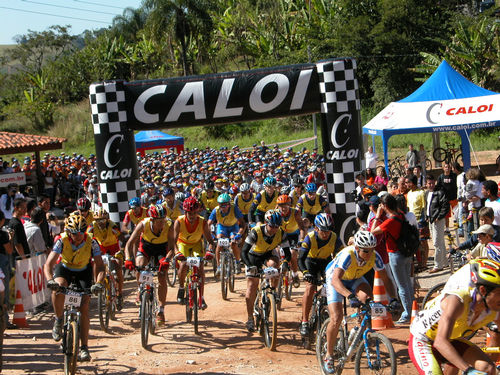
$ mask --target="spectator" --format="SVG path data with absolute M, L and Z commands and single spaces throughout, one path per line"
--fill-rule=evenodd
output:
M 52 249 L 54 243 L 49 230 L 49 226 L 46 218 L 50 208 L 50 197 L 45 194 L 41 194 L 37 199 L 38 207 L 42 209 L 44 213 L 44 217 L 40 226 L 40 227 L 45 243 L 47 249 Z
M 5 277 L 4 279 L 5 289 L 4 298 L 2 302 L 7 307 L 4 311 L 5 315 L 5 321 L 7 325 L 7 328 L 12 329 L 17 327 L 9 321 L 8 311 L 9 301 L 9 290 L 11 274 L 11 263 L 10 258 L 13 251 L 11 242 L 13 233 L 12 231 L 4 230 L 5 218 L 3 211 L 0 211 L 0 268 L 3 273 Z
M 376 170 L 378 160 L 378 156 L 376 152 L 375 153 L 372 146 L 370 146 L 369 145 L 368 150 L 365 154 L 365 157 L 366 167 L 372 169 Z
M 375 178 L 374 182 L 376 185 L 380 185 L 387 186 L 387 185 L 389 181 L 386 172 L 385 168 L 378 168 L 377 170 L 377 174 Z
M 423 144 L 419 144 L 419 149 L 417 153 L 418 155 L 419 165 L 421 166 L 424 176 L 426 173 L 425 162 L 427 158 L 426 152 Z
M 493 242 L 500 242 L 500 226 L 493 224 L 494 218 L 494 213 L 492 207 L 484 207 L 479 210 L 479 222 L 481 226 L 488 224 L 492 226 L 494 230 L 493 238 Z M 461 250 L 472 249 L 478 244 L 479 240 L 477 234 L 472 234 L 469 239 L 461 243 L 458 247 L 454 247 L 455 250 Z
M 425 197 L 426 199 L 425 215 L 430 225 L 430 230 L 434 248 L 434 266 L 428 273 L 435 273 L 440 271 L 444 268 L 446 260 L 446 250 L 444 241 L 445 219 L 450 209 L 448 198 L 443 190 L 437 190 L 437 186 L 434 177 L 429 173 L 426 178 L 427 192 Z
M 498 196 L 498 186 L 496 182 L 491 180 L 483 181 L 482 188 L 482 194 L 485 199 L 486 197 L 485 203 L 485 207 L 491 207 L 493 211 L 494 215 L 494 219 L 493 224 L 498 226 L 500 223 L 500 199 Z
M 50 203 L 51 207 L 54 204 L 55 196 L 56 177 L 55 173 L 53 169 L 53 165 L 52 164 L 48 166 L 47 170 L 44 175 L 44 193 L 48 196 L 50 197 Z
M 23 197 L 18 191 L 18 184 L 9 184 L 7 187 L 7 192 L 0 197 L 0 208 L 3 212 L 5 216 L 5 221 L 7 224 L 12 217 L 14 208 L 13 203 L 15 199 Z
M 405 158 L 406 162 L 407 162 L 409 167 L 412 169 L 418 164 L 419 164 L 419 159 L 417 151 L 414 148 L 413 144 L 409 144 L 409 150 L 406 155 Z
M 30 253 L 30 251 L 25 232 L 24 227 L 21 221 L 22 216 L 25 215 L 27 202 L 25 198 L 16 198 L 14 201 L 14 207 L 13 216 L 9 222 L 8 226 L 12 229 L 14 233 L 13 238 L 13 243 L 17 253 L 22 259 L 26 259 L 26 255 Z
M 467 181 L 465 185 L 465 204 L 467 204 L 468 216 L 467 218 L 469 227 L 469 232 L 472 232 L 473 226 L 475 231 L 477 227 L 478 219 L 478 210 L 481 206 L 482 192 L 481 194 L 482 185 L 479 179 L 481 175 L 479 168 L 475 167 L 471 167 L 465 174 Z
M 466 180 L 465 173 L 459 163 L 456 162 L 452 164 L 452 170 L 457 176 L 457 201 L 459 202 L 456 207 L 455 219 L 458 223 L 458 228 L 459 226 L 458 233 L 460 237 L 464 235 L 463 223 L 464 225 L 464 213 L 465 211 L 464 206 L 466 198 L 465 197 L 465 188 Z
M 451 164 L 447 163 L 443 163 L 443 172 L 437 179 L 435 186 L 435 190 L 442 190 L 447 198 L 451 208 L 454 208 L 458 202 L 457 197 L 457 178 L 456 174 L 451 171 Z M 449 231 L 449 218 L 451 215 L 451 211 L 446 215 L 445 222 L 445 226 Z
M 418 165 L 413 168 L 413 176 L 414 174 L 417 178 L 417 181 L 416 186 L 419 188 L 424 188 L 425 184 L 425 179 L 423 174 L 422 173 L 422 167 L 419 165 Z
M 489 224 L 485 224 L 480 226 L 477 230 L 471 233 L 478 236 L 478 244 L 474 248 L 468 255 L 467 257 L 469 260 L 479 258 L 487 258 L 486 247 L 492 240 L 495 232 L 493 227 Z
M 24 224 L 24 228 L 31 256 L 34 256 L 46 252 L 48 248 L 46 246 L 45 241 L 43 237 L 40 225 L 43 221 L 45 217 L 45 213 L 43 209 L 39 207 L 32 210 L 29 221 Z
M 367 185 L 374 185 L 375 181 L 375 177 L 376 177 L 371 168 L 367 168 L 365 172 L 365 177 Z

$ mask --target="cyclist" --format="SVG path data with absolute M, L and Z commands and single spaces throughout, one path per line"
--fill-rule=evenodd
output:
M 296 247 L 305 236 L 306 230 L 299 210 L 291 207 L 291 198 L 287 195 L 282 194 L 278 197 L 277 201 L 278 209 L 282 217 L 282 222 L 281 227 L 286 234 L 291 248 L 291 268 L 294 287 L 298 288 L 300 285 L 298 274 L 298 266 L 297 262 L 298 254 Z
M 179 288 L 177 296 L 177 301 L 182 304 L 184 303 L 184 284 L 187 271 L 186 260 L 187 257 L 201 257 L 203 254 L 203 236 L 209 244 L 211 249 L 215 249 L 215 244 L 212 236 L 206 221 L 203 217 L 198 214 L 201 207 L 199 201 L 195 198 L 191 196 L 186 199 L 183 204 L 184 215 L 179 216 L 174 223 L 174 241 L 176 248 L 176 259 L 180 262 L 179 271 Z M 203 296 L 205 277 L 203 262 L 200 268 L 201 282 L 200 293 Z M 205 259 L 210 260 L 213 258 L 213 254 L 209 249 L 205 254 Z M 206 309 L 207 305 L 203 297 L 201 308 Z
M 289 194 L 292 200 L 291 207 L 296 208 L 299 199 L 302 195 L 304 186 L 303 185 L 303 180 L 299 175 L 295 175 L 292 180 L 292 183 L 293 189 Z
M 317 193 L 317 185 L 314 183 L 308 183 L 305 187 L 306 192 L 300 197 L 297 203 L 297 208 L 302 211 L 302 216 L 304 219 L 306 227 L 309 228 L 314 221 L 315 216 L 321 212 L 330 213 L 330 210 L 328 206 L 328 203 L 325 198 Z
M 126 258 L 125 267 L 130 270 L 134 269 L 133 257 L 135 254 L 135 267 L 145 267 L 149 262 L 151 256 L 159 259 L 158 280 L 159 286 L 158 291 L 159 311 L 157 315 L 157 320 L 159 324 L 164 324 L 165 320 L 164 308 L 166 304 L 166 300 L 168 287 L 166 278 L 170 260 L 173 256 L 174 243 L 173 240 L 173 228 L 171 220 L 166 217 L 166 211 L 162 205 L 151 205 L 148 209 L 148 217 L 139 223 L 132 234 L 125 247 Z M 136 275 L 139 291 L 139 271 Z M 140 297 L 138 292 L 136 302 L 139 302 Z
M 231 203 L 231 197 L 226 193 L 222 193 L 217 199 L 219 206 L 215 208 L 210 215 L 208 221 L 208 227 L 210 228 L 213 224 L 217 223 L 216 230 L 216 238 L 227 238 L 231 239 L 231 248 L 236 260 L 235 270 L 238 275 L 240 272 L 240 251 L 238 243 L 241 239 L 246 226 L 241 212 L 238 207 Z M 220 254 L 221 248 L 217 243 L 216 248 L 216 254 L 217 268 L 216 275 L 220 275 Z
M 55 244 L 44 265 L 44 274 L 47 280 L 47 287 L 52 290 L 52 301 L 55 314 L 55 319 L 52 332 L 52 336 L 55 341 L 60 341 L 62 336 L 64 305 L 64 294 L 57 293 L 60 286 L 67 287 L 71 282 L 84 289 L 90 288 L 92 293 L 96 294 L 103 289 L 104 266 L 99 245 L 87 232 L 87 222 L 81 214 L 74 214 L 65 219 L 65 230 Z M 91 357 L 88 349 L 89 323 L 89 306 L 90 296 L 87 295 L 83 297 L 80 309 L 81 317 L 81 344 L 79 356 L 80 361 L 89 361 Z M 98 281 L 92 286 L 93 277 L 91 263 L 93 257 Z
M 326 368 L 329 373 L 334 373 L 334 361 L 333 356 L 337 334 L 343 317 L 342 304 L 345 296 L 351 307 L 358 307 L 372 297 L 372 290 L 364 275 L 373 268 L 375 271 L 379 271 L 387 291 L 391 297 L 390 306 L 394 309 L 399 309 L 400 305 L 396 298 L 393 285 L 387 275 L 382 258 L 375 250 L 377 241 L 374 235 L 368 231 L 360 230 L 354 235 L 354 245 L 343 248 L 326 267 L 327 298 L 330 320 L 327 330 L 327 355 L 324 359 Z
M 141 206 L 141 201 L 137 196 L 129 200 L 129 209 L 126 213 L 121 225 L 121 229 L 123 233 L 131 233 L 135 228 L 143 219 L 147 217 L 147 209 Z
M 279 268 L 279 254 L 276 250 L 280 243 L 285 255 L 285 259 L 281 266 L 282 271 L 288 271 L 288 263 L 291 257 L 289 245 L 285 232 L 281 229 L 282 219 L 281 213 L 277 210 L 268 210 L 264 217 L 264 224 L 258 225 L 252 228 L 243 245 L 241 254 L 243 262 L 246 266 L 247 288 L 245 297 L 248 319 L 246 323 L 246 327 L 249 332 L 255 332 L 255 325 L 253 317 L 254 304 L 259 284 L 261 269 L 264 264 L 269 267 Z M 272 280 L 273 287 L 277 287 L 279 279 Z
M 299 265 L 300 269 L 303 273 L 306 286 L 302 300 L 302 322 L 300 328 L 300 335 L 307 336 L 309 332 L 308 320 L 314 296 L 317 286 L 320 281 L 319 275 L 324 275 L 326 267 L 334 255 L 340 251 L 343 247 L 342 243 L 333 230 L 333 219 L 329 214 L 321 213 L 316 216 L 314 222 L 314 231 L 308 233 L 302 242 L 300 248 Z
M 162 204 L 167 212 L 167 217 L 174 221 L 182 214 L 182 202 L 175 199 L 173 188 L 167 187 L 163 191 L 162 195 L 163 195 L 164 200 Z
M 87 231 L 98 243 L 101 250 L 101 254 L 109 254 L 115 258 L 118 286 L 117 305 L 117 309 L 121 311 L 123 304 L 123 299 L 122 295 L 123 285 L 123 274 L 122 270 L 123 262 L 123 251 L 120 250 L 119 239 L 122 235 L 117 226 L 113 221 L 109 220 L 109 214 L 104 208 L 100 208 L 94 215 L 94 221 L 88 227 Z
M 242 183 L 239 188 L 240 192 L 236 196 L 234 200 L 234 204 L 239 208 L 243 215 L 243 219 L 247 225 L 249 222 L 249 217 L 250 209 L 252 205 L 254 199 L 254 195 L 251 191 L 249 183 Z M 245 228 L 246 231 L 246 225 Z
M 496 368 L 491 359 L 474 344 L 463 337 L 473 332 L 493 321 L 500 326 L 500 263 L 487 259 L 470 261 L 471 278 L 473 285 L 445 291 L 429 302 L 418 314 L 410 328 L 409 353 L 413 363 L 420 374 L 430 374 L 457 373 L 456 369 L 461 370 L 463 374 L 496 374 Z M 441 364 L 445 364 L 445 372 L 441 368 Z M 498 334 L 495 338 L 498 347 Z
M 209 215 L 216 206 L 217 208 L 217 198 L 219 193 L 215 191 L 215 183 L 211 180 L 207 180 L 204 185 L 204 190 L 202 191 L 200 200 L 203 205 L 204 209 L 206 210 L 204 214 L 205 219 L 207 219 Z
M 150 204 L 154 204 L 156 200 L 157 193 L 156 191 L 156 187 L 154 183 L 151 182 L 146 184 L 145 189 L 145 190 L 141 196 L 141 205 L 145 207 L 149 207 Z
M 80 215 L 84 217 L 87 223 L 92 223 L 94 220 L 93 213 L 90 209 L 91 207 L 91 203 L 87 198 L 83 197 L 84 198 L 79 198 L 76 205 L 77 208 L 78 209 L 71 214 L 76 215 Z
M 260 191 L 256 196 L 254 202 L 251 207 L 250 212 L 254 213 L 257 224 L 261 224 L 264 223 L 264 217 L 265 213 L 269 210 L 274 210 L 277 205 L 278 191 L 276 191 L 276 179 L 273 177 L 266 177 L 263 182 L 264 190 Z

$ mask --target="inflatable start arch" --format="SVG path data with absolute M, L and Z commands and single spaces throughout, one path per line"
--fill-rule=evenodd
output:
M 355 175 L 364 169 L 360 120 L 360 104 L 355 59 L 333 59 L 311 64 L 304 64 L 199 76 L 130 82 L 118 80 L 95 83 L 90 86 L 90 100 L 95 139 L 98 176 L 103 205 L 113 221 L 119 222 L 127 211 L 129 198 L 139 196 L 140 188 L 133 130 L 141 130 L 213 125 L 321 112 L 321 127 L 324 153 L 326 160 L 326 174 L 329 205 L 342 241 L 346 241 L 355 227 L 355 203 L 349 193 L 355 189 Z

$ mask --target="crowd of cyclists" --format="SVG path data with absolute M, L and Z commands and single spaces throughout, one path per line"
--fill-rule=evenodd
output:
M 236 273 L 244 272 L 246 280 L 245 300 L 247 316 L 245 327 L 250 333 L 255 331 L 254 304 L 263 267 L 273 267 L 283 272 L 291 271 L 294 287 L 304 283 L 300 334 L 305 337 L 311 328 L 308 323 L 313 298 L 318 286 L 325 282 L 330 319 L 327 328 L 327 350 L 321 366 L 326 373 L 334 373 L 336 340 L 344 312 L 343 303 L 355 309 L 373 298 L 373 273 L 377 270 L 390 297 L 390 311 L 402 311 L 398 324 L 410 326 L 408 304 L 412 301 L 403 278 L 426 268 L 427 253 L 424 244 L 427 240 L 424 223 L 432 214 L 430 204 L 439 191 L 451 191 L 447 185 L 451 183 L 450 166 L 445 167 L 437 189 L 421 194 L 411 194 L 435 179 L 431 174 L 423 177 L 421 185 L 412 171 L 398 181 L 389 180 L 376 185 L 365 176 L 373 176 L 370 172 L 357 174 L 355 197 L 359 229 L 344 245 L 335 232 L 341 226 L 330 213 L 326 192 L 323 157 L 315 152 L 282 150 L 261 145 L 242 151 L 238 147 L 187 151 L 180 154 L 156 153 L 138 158 L 142 190 L 141 196 L 129 200 L 129 210 L 121 223 L 113 223 L 100 205 L 95 173 L 95 157 L 46 157 L 48 163 L 68 160 L 70 174 L 78 175 L 78 188 L 69 190 L 82 192 L 73 207 L 71 194 L 67 201 L 63 232 L 55 240 L 44 269 L 48 287 L 53 289 L 52 299 L 55 315 L 52 335 L 55 341 L 61 340 L 63 303 L 59 288 L 73 282 L 97 295 L 103 288 L 104 265 L 100 255 L 112 254 L 118 266 L 118 310 L 123 306 L 123 268 L 130 271 L 145 267 L 152 258 L 158 259 L 158 323 L 164 323 L 168 284 L 166 272 L 178 262 L 177 302 L 183 305 L 186 294 L 183 288 L 187 271 L 186 258 L 196 256 L 210 262 L 214 257 L 218 268 L 215 275 L 220 273 L 220 239 L 227 238 L 234 256 Z M 500 218 L 498 206 L 488 205 L 494 213 L 491 223 L 469 230 L 471 245 L 483 245 L 484 250 L 456 273 L 464 277 L 450 279 L 444 291 L 421 310 L 410 327 L 409 355 L 420 374 L 440 374 L 444 365 L 446 373 L 495 374 L 494 362 L 466 338 L 469 333 L 497 320 L 500 309 L 500 244 L 496 244 L 499 227 L 492 222 Z M 410 219 L 412 211 L 420 230 L 421 246 L 415 258 L 403 259 L 397 248 L 398 226 L 401 220 Z M 86 296 L 81 307 L 82 318 L 80 360 L 88 361 L 89 300 Z M 469 202 L 477 199 L 497 202 L 498 187 L 483 182 L 483 190 L 460 203 L 466 213 Z M 493 345 L 500 343 L 496 326 L 488 326 Z M 206 281 L 205 270 L 201 263 L 201 296 Z M 446 198 L 448 212 L 439 221 L 450 215 L 450 199 Z M 481 239 L 490 231 L 489 224 L 492 230 L 489 242 Z M 55 205 L 64 194 L 61 190 L 54 198 Z M 208 302 L 203 298 L 202 308 L 207 309 Z M 492 217 L 489 211 L 478 216 Z M 276 278 L 272 283 L 275 288 L 279 282 Z

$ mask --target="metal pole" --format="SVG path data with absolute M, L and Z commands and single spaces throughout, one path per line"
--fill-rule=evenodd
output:
M 315 138 L 314 141 L 314 146 L 317 150 L 318 148 L 318 144 L 317 129 L 316 114 L 314 113 L 312 114 L 313 126 L 313 133 Z M 308 43 L 307 50 L 308 56 L 308 60 L 309 64 L 311 61 L 311 57 L 310 46 Z M 309 0 L 308 2 L 309 18 L 309 22 L 311 18 L 311 1 Z

